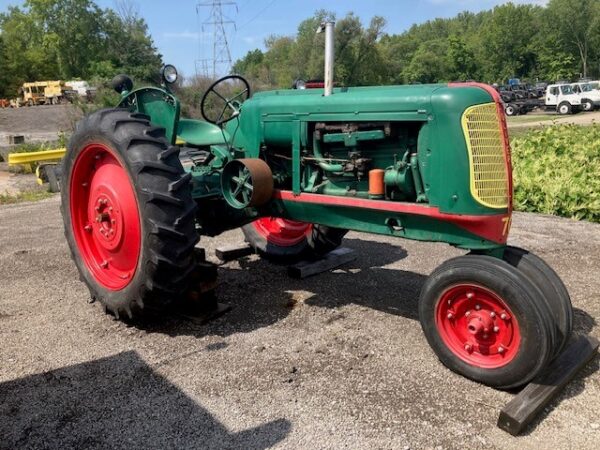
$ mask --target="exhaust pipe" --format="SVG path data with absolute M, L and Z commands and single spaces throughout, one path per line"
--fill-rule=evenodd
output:
M 333 91 L 334 69 L 335 52 L 334 47 L 334 28 L 335 22 L 331 21 L 322 24 L 317 31 L 317 33 L 325 31 L 325 42 L 324 75 L 324 96 L 332 95 Z

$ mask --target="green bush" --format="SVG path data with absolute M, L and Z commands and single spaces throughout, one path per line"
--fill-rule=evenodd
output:
M 513 172 L 515 185 L 514 205 L 516 210 L 552 214 L 570 218 L 600 222 L 600 125 L 595 124 L 587 127 L 572 125 L 558 125 L 535 130 L 512 141 Z

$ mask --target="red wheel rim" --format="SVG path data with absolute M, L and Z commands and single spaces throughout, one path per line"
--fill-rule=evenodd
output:
M 273 217 L 267 217 L 256 220 L 252 223 L 259 234 L 266 238 L 268 242 L 280 246 L 286 247 L 293 246 L 303 241 L 312 231 L 312 224 Z
M 70 188 L 70 207 L 72 227 L 77 246 L 82 259 L 97 282 L 106 288 L 114 291 L 122 289 L 130 283 L 137 267 L 141 244 L 141 229 L 137 201 L 132 184 L 127 172 L 114 151 L 105 145 L 98 143 L 90 143 L 82 150 L 73 165 Z
M 515 358 L 518 352 L 521 338 L 519 326 L 515 317 L 504 301 L 494 292 L 484 287 L 472 284 L 461 284 L 449 287 L 441 295 L 436 307 L 436 325 L 440 336 L 446 346 L 460 359 L 474 366 L 491 369 L 505 366 Z

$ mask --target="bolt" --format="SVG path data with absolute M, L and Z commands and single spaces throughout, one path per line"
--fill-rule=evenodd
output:
M 501 346 L 499 346 L 497 352 L 498 350 L 499 355 L 500 354 L 504 353 L 505 349 Z
M 114 224 L 116 223 L 116 220 L 115 219 L 111 219 L 111 223 Z
M 496 314 L 493 310 L 490 314 L 490 316 L 492 319 L 496 317 Z
M 100 211 L 100 207 L 98 206 L 96 206 L 95 209 L 98 213 Z
M 111 236 L 114 235 L 114 230 L 111 229 L 109 233 Z
M 493 330 L 496 334 L 497 333 L 499 332 L 499 328 L 498 326 L 494 326 Z
M 478 310 L 482 309 L 481 308 L 481 307 L 478 303 L 476 306 L 475 304 L 475 309 Z
M 447 318 L 449 319 L 453 319 L 454 318 L 454 314 L 450 312 L 447 314 Z
M 84 226 L 84 230 L 87 232 L 91 232 L 92 230 L 92 226 L 88 224 L 89 225 Z
M 483 334 L 482 337 L 484 339 L 488 339 L 488 334 Z
M 471 313 L 470 309 L 469 311 L 468 311 L 465 313 L 465 317 L 468 317 Z
M 101 202 L 101 204 L 106 205 L 108 203 L 107 199 L 102 199 Z
M 468 299 L 472 299 L 474 297 L 474 293 L 470 292 L 466 294 L 466 295 Z
M 503 312 L 500 316 L 501 319 L 503 320 L 507 320 L 508 316 L 504 313 Z
M 88 186 L 88 183 L 87 182 L 83 182 L 82 184 L 82 188 L 83 186 L 84 188 Z
M 471 353 L 472 351 L 472 346 L 469 344 L 465 344 L 464 348 L 467 352 Z
M 107 262 L 109 261 L 105 260 L 99 265 L 103 268 L 107 268 L 109 263 Z
M 109 212 L 112 212 L 113 211 L 113 207 L 112 206 L 108 208 Z

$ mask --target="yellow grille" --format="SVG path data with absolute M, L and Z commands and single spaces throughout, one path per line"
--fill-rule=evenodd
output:
M 508 204 L 508 174 L 504 155 L 503 134 L 495 103 L 470 106 L 465 111 L 462 118 L 462 125 L 469 154 L 470 172 L 470 187 L 473 197 L 483 205 L 493 208 L 506 208 Z

